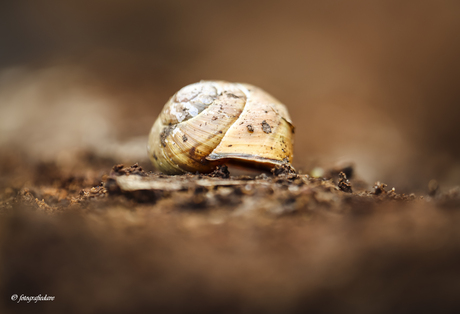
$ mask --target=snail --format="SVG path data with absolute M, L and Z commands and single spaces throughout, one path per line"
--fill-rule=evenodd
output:
M 223 81 L 202 81 L 184 87 L 169 99 L 153 126 L 150 133 L 147 147 L 149 156 L 155 168 L 166 174 L 182 174 L 188 172 L 196 172 L 205 173 L 213 171 L 219 164 L 239 164 L 247 167 L 269 169 L 281 164 L 292 162 L 293 154 L 293 141 L 294 127 L 285 106 L 276 99 L 261 89 L 252 85 L 240 83 L 231 83 Z

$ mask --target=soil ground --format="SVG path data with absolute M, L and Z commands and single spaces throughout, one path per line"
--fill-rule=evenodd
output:
M 196 174 L 169 176 L 142 170 L 142 165 L 123 166 L 89 155 L 81 155 L 76 168 L 69 170 L 52 163 L 29 164 L 20 158 L 3 158 L 0 197 L 0 249 L 2 313 L 123 313 L 255 313 L 331 313 L 338 312 L 361 313 L 391 313 L 452 312 L 460 310 L 458 295 L 460 288 L 460 188 L 440 194 L 434 181 L 430 184 L 430 195 L 400 194 L 379 182 L 368 192 L 364 183 L 355 178 L 351 167 L 326 171 L 325 178 L 313 178 L 284 167 L 256 176 L 231 176 L 225 166 L 208 175 Z M 55 296 L 55 301 L 33 304 L 11 302 L 10 296 L 14 294 Z

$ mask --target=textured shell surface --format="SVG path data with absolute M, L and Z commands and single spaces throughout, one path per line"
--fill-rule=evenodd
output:
M 149 136 L 148 147 L 149 157 L 156 168 L 160 171 L 167 174 L 180 174 L 188 172 L 211 172 L 218 164 L 229 163 L 243 164 L 250 167 L 269 168 L 281 163 L 292 162 L 293 154 L 293 137 L 294 129 L 286 107 L 276 99 L 261 89 L 248 84 L 219 81 L 202 81 L 184 87 L 169 99 L 152 128 Z

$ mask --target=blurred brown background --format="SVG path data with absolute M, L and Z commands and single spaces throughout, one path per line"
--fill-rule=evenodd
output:
M 379 179 L 401 191 L 426 191 L 429 179 L 436 179 L 444 186 L 460 185 L 460 61 L 460 1 L 455 1 L 246 1 L 88 1 L 48 1 L 3 1 L 0 8 L 0 155 L 23 154 L 31 161 L 52 161 L 65 168 L 73 163 L 81 150 L 92 150 L 96 155 L 111 158 L 118 163 L 140 162 L 148 167 L 145 144 L 150 127 L 167 99 L 183 86 L 204 79 L 218 79 L 251 83 L 268 91 L 287 105 L 296 125 L 295 167 L 307 172 L 317 165 L 327 167 L 339 163 L 354 162 L 358 176 L 371 183 Z

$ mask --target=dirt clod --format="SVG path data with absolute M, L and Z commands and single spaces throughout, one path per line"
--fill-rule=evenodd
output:
M 351 184 L 347 178 L 346 174 L 344 172 L 340 172 L 339 175 L 339 179 L 338 188 L 342 191 L 346 192 L 347 193 L 352 193 L 352 188 Z
M 279 165 L 276 165 L 271 171 L 274 176 L 285 175 L 291 175 L 291 174 L 295 175 L 296 173 L 295 169 L 294 169 L 290 163 L 287 162 Z
M 387 184 L 378 182 L 377 181 L 374 185 L 374 195 L 377 195 L 386 194 L 385 187 L 387 187 Z
M 122 164 L 120 164 L 113 166 L 112 170 L 111 175 L 117 176 L 124 175 L 133 175 L 146 176 L 147 174 L 143 169 L 138 163 L 136 163 L 130 167 L 126 167 Z
M 215 170 L 208 175 L 209 177 L 218 178 L 228 178 L 230 177 L 230 173 L 227 166 L 225 165 L 219 165 Z

